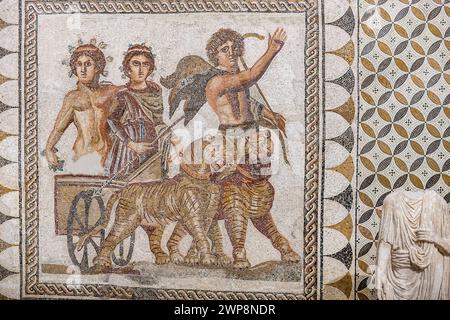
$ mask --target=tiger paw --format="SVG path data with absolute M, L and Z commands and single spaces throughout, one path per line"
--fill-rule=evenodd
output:
M 183 264 L 185 262 L 185 258 L 178 252 L 170 254 L 170 258 L 171 262 L 175 264 Z
M 112 273 L 113 269 L 111 265 L 112 264 L 107 264 L 95 263 L 94 265 L 87 270 L 86 274 L 92 275 L 96 274 L 111 273 Z
M 200 259 L 196 256 L 191 255 L 187 255 L 184 259 L 184 263 L 190 265 L 198 265 L 200 263 Z
M 158 253 L 160 254 L 155 255 L 155 262 L 157 265 L 168 264 L 170 262 L 170 258 L 167 254 L 163 253 Z
M 201 259 L 201 264 L 206 265 L 212 265 L 216 263 L 216 258 L 211 254 L 204 254 Z
M 289 262 L 299 262 L 300 260 L 300 258 L 299 254 L 298 254 L 292 250 L 291 250 L 286 253 L 282 255 L 282 261 Z
M 226 266 L 231 265 L 233 261 L 232 260 L 230 257 L 225 254 L 221 254 L 216 256 L 217 264 L 221 266 Z
M 233 267 L 237 269 L 246 269 L 250 267 L 250 264 L 248 260 L 246 259 L 244 260 L 235 260 L 233 264 Z

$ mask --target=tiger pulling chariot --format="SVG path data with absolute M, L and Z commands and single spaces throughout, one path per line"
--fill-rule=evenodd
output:
M 248 221 L 251 220 L 256 229 L 271 241 L 273 246 L 280 252 L 282 261 L 299 263 L 300 257 L 291 247 L 287 239 L 278 231 L 270 212 L 274 198 L 274 189 L 269 180 L 270 163 L 265 163 L 258 158 L 256 162 L 248 160 L 254 158 L 255 146 L 265 145 L 267 155 L 272 151 L 269 135 L 261 137 L 260 128 L 279 129 L 281 141 L 284 146 L 285 120 L 283 116 L 272 111 L 268 104 L 263 104 L 250 97 L 250 90 L 264 74 L 272 61 L 284 45 L 286 34 L 283 29 L 278 29 L 269 37 L 267 50 L 251 68 L 240 69 L 238 61 L 242 58 L 244 51 L 244 37 L 231 29 L 221 29 L 211 36 L 206 48 L 208 57 L 212 64 L 197 56 L 187 56 L 180 60 L 174 73 L 160 81 L 162 85 L 171 90 L 169 98 L 169 116 L 173 116 L 180 103 L 184 100 L 184 126 L 191 121 L 207 101 L 219 119 L 220 124 L 216 141 L 221 141 L 223 145 L 236 149 L 240 141 L 244 141 L 244 154 L 240 158 L 223 162 L 226 147 L 215 151 L 218 161 L 208 161 L 204 157 L 200 163 L 186 157 L 180 166 L 180 173 L 172 178 L 154 182 L 132 183 L 112 195 L 107 205 L 108 218 L 115 206 L 115 221 L 94 262 L 93 272 L 111 272 L 111 255 L 118 243 L 129 236 L 139 225 L 145 230 L 149 238 L 149 245 L 157 264 L 164 264 L 168 262 L 209 265 L 213 264 L 226 265 L 232 263 L 233 267 L 242 269 L 250 267 L 245 248 Z M 223 219 L 232 245 L 232 260 L 224 253 L 221 234 L 218 221 Z M 173 221 L 178 221 L 167 245 L 169 256 L 161 249 L 161 241 L 164 228 Z M 194 238 L 186 257 L 182 256 L 178 247 L 181 240 L 188 233 Z M 85 240 L 107 226 L 107 221 L 79 240 L 77 248 L 81 249 Z M 209 144 L 202 141 L 201 148 L 203 153 Z M 194 150 L 195 140 L 188 149 Z M 208 236 L 213 244 L 211 249 Z M 283 149 L 286 163 L 286 153 Z

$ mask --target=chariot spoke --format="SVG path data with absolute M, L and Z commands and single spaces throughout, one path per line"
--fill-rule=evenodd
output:
M 97 253 L 98 253 L 100 248 L 99 249 L 99 245 L 97 245 L 93 239 L 94 238 L 89 238 L 89 241 L 92 245 Z
M 80 230 L 84 231 L 82 232 L 87 232 L 86 227 L 81 221 L 78 215 L 78 214 L 75 213 L 74 216 L 74 218 L 79 225 L 80 226 Z
M 89 228 L 89 214 L 90 204 L 90 200 L 89 200 L 85 198 L 85 213 L 84 218 L 85 224 L 87 231 Z
M 93 226 L 89 228 L 89 232 L 90 231 L 102 224 L 102 219 L 101 216 Z
M 85 244 L 83 251 L 83 254 L 80 265 L 83 271 L 88 269 L 88 248 Z
M 122 259 L 124 255 L 124 241 L 122 241 L 121 243 L 120 241 L 119 250 L 119 255 Z

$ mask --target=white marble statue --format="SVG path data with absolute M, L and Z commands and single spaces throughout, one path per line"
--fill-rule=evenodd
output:
M 401 190 L 394 190 L 384 201 L 379 236 L 377 271 L 377 280 L 378 298 L 383 300 L 450 299 L 450 215 L 446 201 L 434 191 L 430 190 L 415 192 L 408 192 Z

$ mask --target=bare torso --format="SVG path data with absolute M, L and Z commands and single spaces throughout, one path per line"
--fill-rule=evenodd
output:
M 121 88 L 111 85 L 97 87 L 93 90 L 83 86 L 79 86 L 77 90 L 72 91 L 67 95 L 67 100 L 73 113 L 73 121 L 77 129 L 77 136 L 73 146 L 74 154 L 74 161 L 86 154 L 96 152 L 103 158 L 106 157 L 110 147 L 110 139 L 107 128 L 107 120 L 113 101 L 114 94 Z
M 218 116 L 221 125 L 238 125 L 255 120 L 250 108 L 249 88 L 257 83 L 266 71 L 275 55 L 280 51 L 283 46 L 286 39 L 286 34 L 283 29 L 277 29 L 273 35 L 269 36 L 268 47 L 266 51 L 251 68 L 241 71 L 238 65 L 238 51 L 233 41 L 229 40 L 218 47 L 216 56 L 218 65 L 216 68 L 226 71 L 226 74 L 216 75 L 208 81 L 206 88 L 206 95 L 208 102 L 214 111 Z M 264 112 L 276 122 L 275 115 L 272 110 Z
M 242 90 L 237 93 L 239 112 L 237 113 L 234 112 L 232 103 L 229 98 L 228 94 L 218 95 L 208 95 L 208 102 L 213 110 L 217 115 L 219 119 L 220 124 L 225 125 L 238 125 L 246 123 L 254 120 L 253 116 L 249 108 L 249 99 L 248 94 L 246 90 Z

